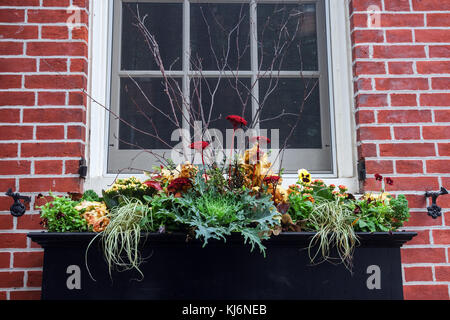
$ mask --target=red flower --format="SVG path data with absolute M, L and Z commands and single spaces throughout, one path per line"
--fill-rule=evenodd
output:
M 271 143 L 271 140 L 269 138 L 262 136 L 255 136 L 257 137 L 252 137 L 250 138 L 250 142 L 254 143 L 262 141 L 266 142 L 267 144 Z
M 264 182 L 274 184 L 278 183 L 278 182 L 280 178 L 279 176 L 269 176 L 264 178 Z
M 388 185 L 393 185 L 393 180 L 390 178 L 386 178 L 385 180 Z
M 187 178 L 176 178 L 171 182 L 167 188 L 169 192 L 174 192 L 183 188 L 191 184 L 190 180 Z
M 195 142 L 194 141 L 191 145 L 190 143 L 190 148 L 196 150 L 200 151 L 205 149 L 206 148 L 210 145 L 210 143 L 206 141 L 199 141 Z
M 376 173 L 378 174 L 375 174 L 375 179 L 378 181 L 382 181 L 383 179 L 383 178 L 380 174 Z
M 162 190 L 162 188 L 160 184 L 161 183 L 157 183 L 159 182 L 149 180 L 149 181 L 144 182 L 144 183 L 147 187 L 152 188 L 158 191 Z
M 229 121 L 230 121 L 233 126 L 234 130 L 241 126 L 245 126 L 247 125 L 247 121 L 243 118 L 237 115 L 230 115 L 225 118 Z

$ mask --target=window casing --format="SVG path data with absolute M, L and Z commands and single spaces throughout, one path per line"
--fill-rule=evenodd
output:
M 353 111 L 353 89 L 351 59 L 351 49 L 348 4 L 348 0 L 338 1 L 323 0 L 326 8 L 327 52 L 329 75 L 329 97 L 333 153 L 333 171 L 329 173 L 316 173 L 313 177 L 324 179 L 327 183 L 344 184 L 348 186 L 351 192 L 358 193 L 359 187 L 356 170 L 356 135 Z M 89 94 L 94 99 L 88 99 L 88 121 L 89 131 L 88 142 L 86 146 L 86 157 L 89 169 L 88 176 L 85 182 L 85 187 L 99 191 L 117 178 L 117 174 L 108 173 L 109 127 L 109 113 L 106 109 L 111 108 L 111 85 L 114 22 L 113 17 L 113 0 L 91 1 L 89 56 L 90 63 Z M 297 178 L 297 174 L 283 174 L 283 185 L 293 184 Z M 128 176 L 131 174 L 121 174 L 121 176 Z
M 270 71 L 264 63 L 270 59 L 261 60 L 260 43 L 268 43 L 258 31 L 262 24 L 264 11 L 272 11 L 277 1 L 225 1 L 153 0 L 138 1 L 144 12 L 146 6 L 162 11 L 154 16 L 155 20 L 165 11 L 182 18 L 181 22 L 176 19 L 175 25 L 166 32 L 176 39 L 170 44 L 174 50 L 164 50 L 171 56 L 169 61 L 175 61 L 167 75 L 178 80 L 187 101 L 192 97 L 192 82 L 200 77 L 198 70 L 192 66 L 190 53 L 206 56 L 205 50 L 200 43 L 206 41 L 197 22 L 193 23 L 199 19 L 198 7 L 211 5 L 222 10 L 227 7 L 243 8 L 248 21 L 249 43 L 248 54 L 243 56 L 239 70 L 224 71 L 205 60 L 205 65 L 201 73 L 201 77 L 213 82 L 221 77 L 233 77 L 237 75 L 242 83 L 246 83 L 253 96 L 262 99 L 262 93 L 272 79 L 279 78 L 279 83 L 273 94 L 268 97 L 266 105 L 263 109 L 264 118 L 271 118 L 277 115 L 282 107 L 296 108 L 304 97 L 302 86 L 318 82 L 307 101 L 305 108 L 305 120 L 300 123 L 290 141 L 291 146 L 286 150 L 283 159 L 283 167 L 287 168 L 286 172 L 293 174 L 300 168 L 306 168 L 314 173 L 329 174 L 335 172 L 333 154 L 333 141 L 329 90 L 325 0 L 285 0 L 281 2 L 287 6 L 299 5 L 304 12 L 311 11 L 315 14 L 315 43 L 317 54 L 312 54 L 306 49 L 302 55 L 304 63 L 303 72 L 296 70 L 296 64 L 289 62 L 289 54 L 280 69 Z M 161 81 L 161 71 L 147 59 L 138 52 L 146 47 L 134 48 L 143 45 L 129 40 L 133 36 L 129 29 L 130 17 L 126 6 L 137 1 L 115 0 L 114 5 L 114 18 L 111 85 L 111 110 L 127 120 L 127 125 L 115 117 L 110 116 L 107 173 L 137 173 L 156 164 L 154 157 L 142 151 L 143 144 L 147 144 L 146 148 L 160 154 L 167 154 L 169 147 L 158 148 L 159 144 L 144 135 L 136 138 L 136 130 L 130 129 L 129 123 L 138 126 L 146 121 L 136 112 L 128 117 L 127 110 L 131 110 L 134 105 L 146 103 L 136 83 L 148 94 L 154 91 L 153 99 L 164 104 L 164 98 L 158 85 Z M 259 129 L 280 129 L 280 144 L 289 133 L 289 127 L 283 125 L 289 118 L 285 117 L 277 120 L 259 123 Z M 170 121 L 165 121 L 164 115 L 153 112 L 155 122 L 168 124 L 162 135 L 166 141 L 170 140 Z M 251 99 L 248 118 L 255 117 L 259 105 L 257 99 Z M 233 104 L 218 109 L 221 115 L 233 114 Z M 223 101 L 227 97 L 219 93 L 216 101 Z M 181 57 L 177 62 L 174 58 L 178 55 L 170 51 L 178 52 Z M 188 129 L 189 125 L 183 120 L 183 127 Z M 142 98 L 127 99 L 128 95 Z

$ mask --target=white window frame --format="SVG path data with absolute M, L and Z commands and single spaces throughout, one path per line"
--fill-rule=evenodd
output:
M 355 126 L 351 60 L 351 47 L 348 4 L 348 0 L 339 1 L 325 0 L 327 37 L 329 90 L 333 157 L 333 173 L 327 174 L 315 174 L 312 178 L 323 179 L 328 183 L 343 184 L 349 187 L 350 192 L 359 193 L 359 186 L 356 169 L 356 131 Z M 108 112 L 98 104 L 110 106 L 112 32 L 113 0 L 90 0 L 91 15 L 90 13 L 89 70 L 90 74 L 88 86 L 88 92 L 92 99 L 88 99 L 88 126 L 86 156 L 89 170 L 85 183 L 85 189 L 93 189 L 98 192 L 110 185 L 117 178 L 116 174 L 107 173 L 108 143 L 108 135 L 109 129 Z M 295 183 L 297 179 L 296 174 L 284 174 L 283 179 L 283 186 Z

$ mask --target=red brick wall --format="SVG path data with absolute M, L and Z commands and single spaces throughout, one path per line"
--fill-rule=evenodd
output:
M 417 231 L 419 235 L 402 249 L 404 293 L 406 299 L 449 299 L 450 269 L 450 196 L 439 197 L 437 204 L 444 208 L 442 217 L 434 220 L 426 214 L 425 190 L 438 190 L 440 186 L 450 188 L 450 0 L 352 0 L 350 4 L 354 79 L 355 107 L 358 135 L 358 152 L 360 158 L 365 158 L 368 176 L 364 187 L 366 191 L 380 191 L 372 176 L 376 173 L 394 178 L 394 185 L 385 187 L 389 192 L 406 194 L 410 203 L 411 218 L 405 229 Z M 368 9 L 372 4 L 379 7 L 380 25 L 368 28 Z
M 88 45 L 87 40 L 88 4 L 89 0 L 0 0 L 0 299 L 40 299 L 40 292 L 42 268 L 42 249 L 26 238 L 26 232 L 41 228 L 37 206 L 43 203 L 36 195 L 50 191 L 57 193 L 80 191 L 81 183 L 77 175 L 79 158 L 84 154 L 85 142 L 86 104 L 79 89 L 86 89 Z M 30 208 L 26 215 L 20 218 L 13 218 L 8 211 L 12 201 L 3 194 L 9 188 L 32 197 Z M 80 7 L 80 22 L 83 26 L 70 30 L 65 23 L 73 13 L 66 10 L 71 5 Z

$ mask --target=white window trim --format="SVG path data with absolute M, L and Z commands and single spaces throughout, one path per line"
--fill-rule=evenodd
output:
M 322 179 L 329 183 L 347 185 L 351 193 L 359 193 L 359 186 L 356 169 L 357 154 L 356 149 L 356 132 L 355 128 L 351 60 L 350 28 L 349 23 L 348 0 L 341 1 L 325 0 L 326 6 L 329 75 L 330 83 L 330 97 L 331 125 L 334 132 L 333 149 L 333 165 L 336 171 L 332 174 L 314 175 L 314 178 Z M 108 122 L 107 111 L 94 101 L 106 106 L 110 106 L 111 45 L 112 39 L 111 32 L 113 0 L 90 0 L 91 15 L 90 16 L 89 67 L 90 76 L 88 85 L 89 95 L 94 99 L 88 99 L 88 126 L 86 156 L 89 170 L 84 189 L 93 189 L 98 192 L 112 184 L 117 175 L 107 173 L 108 138 Z M 286 174 L 282 177 L 284 186 L 294 183 L 297 179 L 296 175 Z

